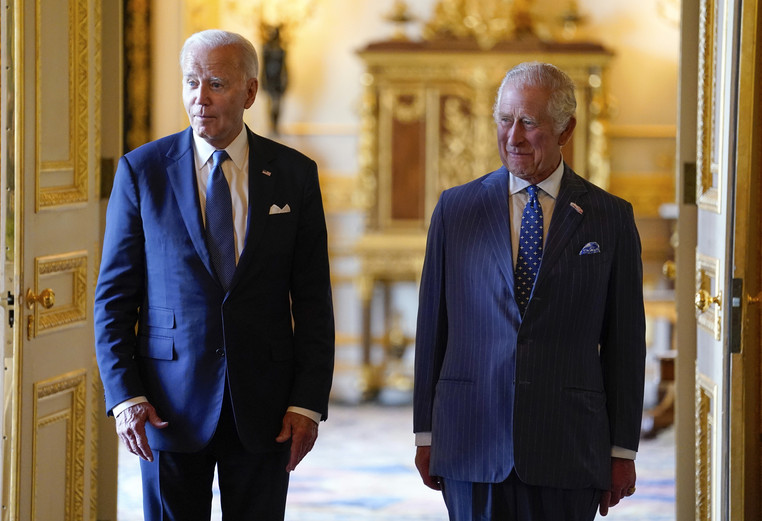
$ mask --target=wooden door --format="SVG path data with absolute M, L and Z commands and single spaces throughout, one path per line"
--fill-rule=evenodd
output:
M 116 466 L 99 467 L 99 441 L 103 415 L 102 392 L 94 355 L 92 304 L 100 247 L 100 184 L 103 3 L 99 0 L 6 0 L 2 8 L 2 167 L 4 243 L 6 254 L 2 277 L 2 295 L 13 294 L 13 304 L 6 302 L 2 343 L 5 349 L 3 437 L 2 518 L 9 520 L 57 520 L 110 519 L 99 511 L 98 486 Z M 12 328 L 8 320 L 11 313 L 15 316 Z

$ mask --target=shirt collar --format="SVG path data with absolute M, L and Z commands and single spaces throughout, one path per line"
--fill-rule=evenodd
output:
M 238 170 L 242 170 L 248 151 L 248 143 L 247 128 L 244 124 L 240 132 L 230 145 L 225 149 Z M 200 168 L 208 162 L 216 148 L 210 144 L 205 140 L 193 132 L 194 147 L 197 164 Z
M 551 175 L 544 180 L 537 184 L 543 191 L 555 199 L 557 198 L 560 190 L 560 186 L 563 175 L 564 167 L 563 156 L 557 167 Z M 510 194 L 512 195 L 524 189 L 532 183 L 530 183 L 511 174 L 509 177 L 509 186 Z

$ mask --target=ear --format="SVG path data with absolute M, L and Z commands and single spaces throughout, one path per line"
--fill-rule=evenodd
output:
M 258 89 L 258 80 L 255 78 L 249 78 L 246 83 L 247 96 L 246 101 L 244 106 L 246 110 L 251 107 L 255 100 Z
M 566 127 L 559 136 L 558 141 L 559 146 L 564 146 L 568 142 L 572 135 L 573 131 L 576 126 L 576 118 L 572 117 Z

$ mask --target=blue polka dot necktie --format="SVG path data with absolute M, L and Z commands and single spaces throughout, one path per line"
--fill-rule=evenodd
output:
M 229 288 L 235 269 L 235 250 L 231 195 L 229 186 L 222 169 L 222 163 L 230 157 L 225 150 L 216 150 L 213 155 L 211 172 L 207 181 L 206 200 L 206 231 L 207 243 L 216 273 L 225 290 Z
M 543 246 L 543 217 L 542 208 L 538 199 L 538 186 L 531 185 L 526 188 L 529 198 L 523 212 L 520 232 L 518 254 L 516 263 L 514 280 L 515 284 L 515 298 L 521 314 L 523 316 L 529 301 L 542 258 Z

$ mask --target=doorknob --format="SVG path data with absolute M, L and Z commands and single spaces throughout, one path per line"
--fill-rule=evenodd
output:
M 713 304 L 717 304 L 717 306 L 721 309 L 722 305 L 721 300 L 721 295 L 719 295 L 712 297 L 709 292 L 704 289 L 699 289 L 695 296 L 695 305 L 698 310 L 703 313 Z
M 43 290 L 38 294 L 36 296 L 30 287 L 26 294 L 26 305 L 28 309 L 31 309 L 35 303 L 39 303 L 44 309 L 50 309 L 55 303 L 55 294 L 53 290 L 49 288 Z

